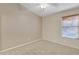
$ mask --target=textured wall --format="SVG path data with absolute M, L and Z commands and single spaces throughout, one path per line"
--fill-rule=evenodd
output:
M 77 39 L 78 40 L 72 39 L 62 38 L 61 35 L 61 21 L 63 16 L 66 16 L 75 14 L 79 14 L 79 8 L 74 8 L 76 9 L 73 9 L 65 11 L 58 13 L 52 15 L 47 17 L 43 18 L 43 39 L 46 40 L 58 43 L 69 46 L 74 47 L 79 49 L 79 40 Z
M 0 4 L 1 19 L 1 38 L 2 36 L 1 43 L 1 48 L 2 50 L 5 49 L 13 47 L 17 45 L 20 45 L 21 44 L 30 42 L 34 40 L 39 40 L 37 39 L 41 38 L 41 18 L 35 15 L 34 15 L 28 11 L 23 8 L 22 10 L 22 7 L 20 5 L 16 4 Z

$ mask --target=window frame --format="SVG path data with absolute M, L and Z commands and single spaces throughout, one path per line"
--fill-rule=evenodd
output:
M 75 15 L 64 16 L 62 17 L 62 21 L 61 21 L 61 32 L 63 33 L 61 35 L 63 38 L 69 38 L 69 39 L 79 39 L 79 14 L 75 14 Z M 62 22 L 63 22 L 63 20 L 66 20 L 67 18 L 71 18 L 71 20 L 73 20 L 72 18 L 74 17 L 78 17 L 76 20 L 78 20 L 78 25 L 77 26 L 63 26 Z M 64 31 L 65 31 L 63 28 L 69 27 L 69 28 L 74 28 L 74 30 L 76 30 L 77 29 L 77 31 L 75 31 L 77 36 L 78 35 L 78 37 L 75 38 L 73 38 L 74 37 L 70 38 L 70 37 L 65 37 L 63 35 L 66 35 L 66 34 L 64 34 L 65 33 Z M 74 27 L 75 27 L 75 28 Z M 63 32 L 64 32 L 64 33 Z

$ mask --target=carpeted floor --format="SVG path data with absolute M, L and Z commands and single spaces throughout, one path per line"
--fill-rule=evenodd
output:
M 3 53 L 0 54 L 5 55 L 78 55 L 79 54 L 79 50 L 74 48 L 72 48 L 65 46 L 54 43 L 52 43 L 48 41 L 44 40 L 40 40 L 40 41 L 27 45 L 14 49 L 7 51 Z

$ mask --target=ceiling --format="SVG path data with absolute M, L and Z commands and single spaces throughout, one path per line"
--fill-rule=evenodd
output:
M 45 5 L 46 3 L 22 3 L 20 4 L 26 8 L 26 9 L 35 14 L 42 17 L 46 16 L 59 12 L 70 9 L 74 8 L 79 6 L 79 4 L 77 3 L 47 3 L 47 4 L 46 8 L 44 8 L 45 6 L 42 8 L 41 9 L 41 4 Z

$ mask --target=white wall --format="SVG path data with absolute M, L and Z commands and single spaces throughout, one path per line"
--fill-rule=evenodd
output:
M 32 41 L 37 40 L 42 37 L 43 37 L 44 40 L 48 40 L 49 41 L 54 42 L 65 45 L 70 46 L 75 48 L 79 48 L 79 40 L 75 40 L 69 39 L 61 38 L 60 21 L 62 18 L 60 17 L 74 14 L 78 14 L 79 13 L 79 9 L 74 9 L 66 11 L 61 12 L 44 18 L 41 18 L 31 13 L 24 8 L 17 4 L 0 4 L 0 19 L 1 23 L 0 21 L 1 27 L 0 25 L 1 30 L 0 31 L 1 31 L 0 35 L 1 33 L 0 37 L 1 35 L 0 43 L 1 41 L 0 45 L 1 45 L 0 49 L 3 49 L 1 50 L 13 47 L 17 45 L 24 44 L 22 43 L 27 43 Z M 42 32 L 42 36 L 41 34 Z
M 47 17 L 43 18 L 43 31 L 42 36 L 43 34 L 43 39 L 46 40 L 57 43 L 61 44 L 75 48 L 78 48 L 79 50 L 79 40 L 78 39 L 76 40 L 64 38 L 61 37 L 61 21 L 63 16 L 66 16 L 75 14 L 79 14 L 79 8 L 74 8 L 76 9 L 73 9 L 61 12 L 51 15 Z
M 39 40 L 37 39 L 41 38 L 41 18 L 31 13 L 23 8 L 22 10 L 22 7 L 20 5 L 16 4 L 0 4 L 1 19 L 1 48 L 2 50 L 5 49 L 13 47 L 21 44 L 30 42 L 35 40 Z

